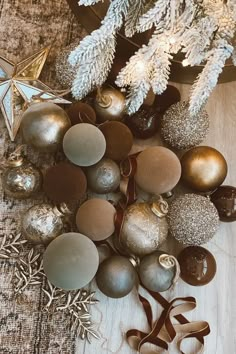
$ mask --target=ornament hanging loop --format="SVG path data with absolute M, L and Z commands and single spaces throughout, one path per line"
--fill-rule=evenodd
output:
M 168 204 L 160 195 L 159 200 L 152 202 L 151 207 L 152 212 L 158 217 L 161 218 L 166 216 L 168 212 Z
M 175 269 L 176 269 L 174 278 L 172 282 L 173 282 L 173 286 L 176 284 L 180 276 L 180 266 L 178 261 L 174 256 L 166 254 L 161 254 L 159 257 L 159 262 L 162 267 L 166 269 L 169 269 L 175 267 Z
M 112 98 L 110 96 L 106 95 L 105 96 L 102 92 L 101 86 L 98 86 L 97 88 L 97 92 L 96 99 L 98 103 L 101 107 L 106 108 L 110 107 L 112 102 Z
M 26 145 L 22 144 L 23 145 L 18 146 L 10 155 L 7 161 L 7 165 L 9 165 L 13 167 L 16 167 L 21 166 L 24 160 L 23 156 L 24 150 L 24 149 Z

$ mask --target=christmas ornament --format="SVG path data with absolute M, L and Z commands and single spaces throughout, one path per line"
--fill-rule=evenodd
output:
M 157 195 L 171 191 L 175 187 L 179 180 L 181 175 L 181 166 L 178 157 L 170 150 L 164 147 L 160 146 L 156 146 L 154 147 L 149 147 L 140 153 L 137 158 L 137 171 L 135 175 L 135 180 L 139 187 L 146 192 Z
M 160 95 L 156 95 L 155 102 L 155 106 L 157 110 L 161 112 L 159 113 L 163 113 L 173 105 L 178 103 L 181 99 L 181 96 L 179 90 L 175 87 L 171 85 L 167 85 L 167 87 L 165 91 Z
M 188 149 L 195 146 L 200 144 L 205 138 L 209 130 L 209 120 L 207 112 L 205 110 L 201 110 L 197 116 L 191 116 L 189 112 L 189 106 L 188 102 L 180 102 L 171 106 L 164 115 L 161 124 L 161 135 L 165 143 L 174 148 L 181 150 Z
M 16 64 L 1 56 L 0 57 L 0 106 L 11 140 L 14 141 L 22 120 L 22 116 L 28 103 L 32 100 L 33 96 L 37 96 L 38 94 L 42 94 L 41 98 L 43 99 L 52 100 L 54 103 L 65 104 L 71 103 L 70 102 L 57 96 L 49 87 L 38 80 L 49 52 L 50 48 L 46 48 Z
M 140 263 L 138 272 L 142 283 L 146 288 L 152 291 L 158 292 L 162 292 L 167 290 L 176 282 L 176 278 L 178 263 L 174 257 L 169 255 L 162 251 L 156 251 L 152 253 L 143 257 Z
M 75 103 L 70 105 L 68 109 L 66 111 L 71 121 L 72 125 L 75 125 L 81 123 L 86 123 L 95 124 L 96 122 L 96 114 L 92 107 L 88 104 L 81 102 L 77 102 Z
M 101 131 L 104 135 L 106 140 L 106 148 L 105 157 L 109 158 L 116 161 L 121 161 L 127 157 L 132 147 L 133 143 L 133 136 L 129 128 L 124 124 L 120 122 L 113 121 L 111 122 L 107 122 L 103 124 L 99 127 Z
M 231 222 L 236 221 L 236 188 L 231 186 L 220 186 L 210 197 L 213 203 L 218 211 L 219 215 L 221 221 L 227 222 Z
M 49 243 L 58 236 L 62 234 L 64 230 L 63 217 L 68 212 L 67 208 L 61 208 L 61 210 L 49 204 L 43 204 L 35 205 L 30 208 L 23 214 L 22 223 L 22 232 L 25 238 L 29 241 L 36 244 L 47 244 Z
M 80 289 L 89 283 L 95 275 L 98 269 L 99 259 L 97 248 L 91 240 L 82 234 L 70 232 L 71 233 L 66 233 L 59 236 L 51 242 L 44 253 L 43 262 L 44 271 L 47 277 L 52 284 L 62 289 L 69 290 Z
M 88 200 L 80 206 L 76 215 L 76 222 L 78 230 L 85 235 L 94 241 L 98 241 L 103 240 L 107 238 L 113 234 L 115 230 L 115 224 L 114 226 L 116 211 L 112 204 L 105 200 L 101 199 L 94 198 L 89 200 Z
M 98 128 L 90 124 L 85 123 L 81 123 L 73 126 L 67 132 L 64 137 L 63 144 L 64 153 L 69 160 L 73 163 L 80 166 L 89 166 L 93 165 L 99 161 L 103 156 L 105 152 L 106 148 L 106 141 L 104 136 Z
M 54 103 L 46 102 L 42 102 L 38 103 L 32 103 L 29 107 L 24 113 L 22 117 L 21 132 L 24 142 L 39 151 L 46 152 L 55 152 L 60 148 L 64 135 L 71 125 L 69 118 L 64 110 L 58 106 Z
M 94 108 L 96 112 L 97 116 L 99 122 L 102 123 L 108 120 L 109 121 L 118 121 L 122 120 L 125 112 L 125 98 L 123 94 L 118 90 L 110 87 L 106 88 L 104 88 L 100 90 L 99 89 L 94 104 Z
M 43 188 L 48 198 L 55 202 L 59 203 L 66 202 L 66 203 L 75 201 L 77 202 L 85 195 L 87 187 L 87 180 L 85 175 L 81 168 L 70 163 L 66 162 L 61 162 L 49 168 L 46 172 L 44 178 Z
M 205 146 L 200 146 L 191 149 L 184 154 L 181 160 L 182 170 L 182 179 L 188 186 L 197 191 L 203 192 L 207 192 L 212 191 L 221 185 L 225 179 L 227 174 L 227 164 L 225 159 L 221 153 L 215 149 L 211 147 Z
M 111 159 L 104 158 L 96 164 L 92 166 L 87 168 L 86 173 L 89 188 L 96 193 L 104 194 L 116 191 L 120 184 L 120 170 L 118 165 Z
M 42 183 L 42 176 L 41 171 L 37 168 L 31 163 L 21 157 L 11 160 L 10 158 L 7 162 L 7 166 L 4 170 L 2 176 L 2 183 L 5 194 L 9 197 L 17 199 L 23 199 L 28 198 L 40 190 Z
M 97 285 L 101 292 L 102 292 L 107 296 L 113 298 L 120 298 L 125 296 L 129 294 L 132 290 L 135 284 L 137 278 L 136 272 L 134 267 L 128 259 L 122 256 L 113 256 L 107 259 L 100 264 L 98 271 L 96 275 L 96 281 Z
M 213 238 L 219 227 L 219 217 L 216 209 L 209 199 L 203 196 L 194 194 L 185 194 L 178 197 L 170 203 L 169 208 L 168 219 L 169 229 L 172 236 L 181 243 L 187 245 L 200 245 L 206 243 Z
M 57 56 L 55 62 L 55 68 L 56 78 L 63 88 L 68 89 L 70 89 L 72 85 L 76 72 L 76 68 L 72 67 L 68 61 L 68 59 L 70 52 L 78 45 L 78 41 L 77 43 L 72 43 L 62 50 L 60 52 Z
M 166 240 L 168 233 L 168 225 L 165 217 L 168 211 L 168 204 L 162 200 L 151 204 L 145 203 L 139 203 L 131 205 L 126 209 L 120 234 L 120 240 L 121 244 L 128 253 L 132 255 L 142 256 L 150 253 L 154 251 Z

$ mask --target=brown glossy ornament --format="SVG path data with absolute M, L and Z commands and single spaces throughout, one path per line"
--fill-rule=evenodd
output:
M 171 85 L 168 85 L 166 90 L 160 95 L 156 95 L 155 103 L 154 105 L 156 108 L 160 113 L 164 113 L 170 106 L 180 101 L 181 100 L 181 96 L 179 90 L 175 87 Z
M 96 114 L 93 108 L 88 104 L 81 102 L 76 102 L 78 103 L 71 104 L 67 110 L 66 111 L 71 121 L 72 125 L 75 125 L 81 123 L 86 123 L 95 124 L 96 122 Z
M 187 151 L 183 156 L 181 160 L 182 170 L 182 179 L 188 186 L 197 191 L 204 192 L 212 191 L 221 185 L 225 179 L 227 174 L 227 165 L 226 161 L 224 157 L 220 152 L 213 148 L 208 146 L 198 146 Z
M 200 286 L 208 284 L 214 277 L 216 273 L 216 268 L 217 268 L 215 259 L 213 255 L 206 249 L 202 247 L 198 246 L 191 246 L 182 250 L 178 256 L 178 260 L 180 265 L 181 272 L 180 277 L 187 283 L 194 286 Z
M 218 211 L 219 215 L 221 221 L 227 222 L 231 222 L 236 221 L 236 188 L 232 186 L 220 186 L 210 197 L 213 203 Z
M 127 126 L 128 126 L 133 134 L 136 138 L 145 139 L 152 137 L 157 131 L 158 125 L 158 120 L 160 117 L 159 113 L 155 110 L 156 109 L 146 107 L 142 107 L 139 111 L 131 116 L 127 116 L 125 122 Z
M 102 123 L 108 120 L 109 121 L 121 121 L 123 118 L 125 111 L 125 98 L 123 94 L 118 90 L 113 88 L 103 88 L 96 97 L 94 104 L 94 108 L 97 115 L 97 118 L 100 123 Z

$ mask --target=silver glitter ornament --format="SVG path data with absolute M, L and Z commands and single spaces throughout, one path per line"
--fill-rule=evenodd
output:
M 178 197 L 170 203 L 168 216 L 167 217 L 170 232 L 173 237 L 181 243 L 185 245 L 195 245 L 197 246 L 206 243 L 213 238 L 219 227 L 219 216 L 217 210 L 211 201 L 207 198 L 203 196 L 194 194 L 185 194 Z
M 72 85 L 76 72 L 76 67 L 74 67 L 69 63 L 68 58 L 71 52 L 72 51 L 78 46 L 78 42 L 74 43 L 72 43 L 61 51 L 56 58 L 55 64 L 56 78 L 63 88 L 65 88 L 70 89 Z
M 189 106 L 188 102 L 179 102 L 171 106 L 164 115 L 161 122 L 161 135 L 165 143 L 171 147 L 180 150 L 188 149 L 195 146 L 199 145 L 206 137 L 208 133 L 209 129 L 209 118 L 207 112 L 203 109 L 195 116 L 191 116 L 189 110 Z

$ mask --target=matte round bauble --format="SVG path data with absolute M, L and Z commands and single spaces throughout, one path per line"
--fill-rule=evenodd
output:
M 70 163 L 66 162 L 61 162 L 49 168 L 48 169 L 45 174 L 43 188 L 47 197 L 53 201 L 58 203 L 78 201 L 85 195 L 87 187 L 87 180 L 85 175 L 81 168 Z
M 150 253 L 154 251 L 166 240 L 168 233 L 168 225 L 165 216 L 159 217 L 157 216 L 152 209 L 152 206 L 147 203 L 138 203 L 129 206 L 126 210 L 124 216 L 123 222 L 120 234 L 120 242 L 123 247 L 129 254 L 138 256 L 142 256 Z
M 122 256 L 113 256 L 107 259 L 100 264 L 98 271 L 96 275 L 96 279 L 97 285 L 101 292 L 102 292 L 107 296 L 113 298 L 120 298 L 125 296 L 129 294 L 132 290 L 135 284 L 137 275 L 134 267 L 128 259 Z
M 197 191 L 202 192 L 207 192 L 212 191 L 221 185 L 225 179 L 227 174 L 227 164 L 225 159 L 221 153 L 215 149 L 211 147 L 207 146 L 200 146 L 191 149 L 184 154 L 181 160 L 182 170 L 182 180 L 191 188 Z
M 104 194 L 116 191 L 120 184 L 120 179 L 121 179 L 119 166 L 112 160 L 107 158 L 104 158 L 96 164 L 92 166 L 87 168 L 86 172 L 88 184 L 89 188 L 94 192 L 100 194 Z
M 99 257 L 97 249 L 93 242 L 88 238 L 81 234 L 72 232 L 70 233 L 66 233 L 61 235 L 51 242 L 44 253 L 43 262 L 44 271 L 48 279 L 54 286 L 67 290 L 73 290 L 82 288 L 90 282 L 94 277 L 97 271 L 99 263 Z
M 133 136 L 129 128 L 125 124 L 118 122 L 112 121 L 114 122 L 107 122 L 101 125 L 100 129 L 104 135 L 106 140 L 106 148 L 105 157 L 109 158 L 116 161 L 121 161 L 127 157 L 132 147 L 133 143 Z
M 140 263 L 139 270 L 139 274 L 142 284 L 149 290 L 157 292 L 162 292 L 167 290 L 173 285 L 173 281 L 176 273 L 176 269 L 175 265 L 169 268 L 164 267 L 161 261 L 160 256 L 167 253 L 160 251 L 156 251 L 152 253 L 143 257 Z
M 217 209 L 219 214 L 220 220 L 226 222 L 231 222 L 236 221 L 236 188 L 231 186 L 221 186 L 210 196 L 211 200 Z
M 170 150 L 164 147 L 160 146 L 153 147 L 149 147 L 140 153 L 137 158 L 137 170 L 135 176 L 135 180 L 139 187 L 148 193 L 159 195 L 159 194 L 166 193 L 170 191 L 175 187 L 179 180 L 181 175 L 181 165 L 179 160 L 177 156 Z
M 73 126 L 68 130 L 64 137 L 63 144 L 64 153 L 69 160 L 73 163 L 80 166 L 89 166 L 93 165 L 99 161 L 103 156 L 106 150 L 106 141 L 104 136 L 98 128 L 90 124 L 86 123 L 82 123 Z
M 96 114 L 94 110 L 89 104 L 81 102 L 77 102 L 75 103 L 70 105 L 68 109 L 66 111 L 71 121 L 72 125 L 75 125 L 81 123 L 86 123 L 95 124 L 96 122 Z
M 180 265 L 181 272 L 180 277 L 187 283 L 194 286 L 200 286 L 208 284 L 214 277 L 216 273 L 217 268 L 215 259 L 213 255 L 206 249 L 202 247 L 196 246 L 191 246 L 182 250 L 178 256 L 178 260 Z
M 133 134 L 136 138 L 145 139 L 152 137 L 157 131 L 158 124 L 158 120 L 160 117 L 159 113 L 152 108 L 143 107 L 136 113 L 132 115 L 127 117 L 125 121 L 126 124 L 130 129 Z
M 3 189 L 5 194 L 10 197 L 17 199 L 25 199 L 30 197 L 40 190 L 42 183 L 42 176 L 41 171 L 28 161 L 22 158 L 9 162 L 7 167 L 3 170 L 2 179 Z
M 63 222 L 62 217 L 62 213 L 56 208 L 49 204 L 40 204 L 31 207 L 23 214 L 22 223 L 22 232 L 25 238 L 29 241 L 36 244 L 47 244 L 57 237 L 57 236 L 61 235 L 64 230 Z
M 81 205 L 77 212 L 76 217 L 76 222 L 78 230 L 85 235 L 94 241 L 98 241 L 103 240 L 107 238 L 113 234 L 115 230 L 115 225 L 114 223 L 115 219 L 116 211 L 113 205 L 106 200 L 94 198 L 87 201 Z
M 70 120 L 68 116 L 65 111 L 54 103 L 46 102 L 41 102 L 39 103 L 32 103 L 29 107 L 24 113 L 22 117 L 21 127 L 21 131 L 24 142 L 39 151 L 46 152 L 54 152 L 58 150 L 61 146 L 63 138 L 66 132 L 71 126 Z
M 103 88 L 100 94 L 96 96 L 96 98 L 94 104 L 94 108 L 96 112 L 98 121 L 102 123 L 108 120 L 109 121 L 121 121 L 123 118 L 125 111 L 125 98 L 123 94 L 118 90 L 114 88 Z
M 209 118 L 207 113 L 204 109 L 200 111 L 197 115 L 191 117 L 189 110 L 189 102 L 178 102 L 170 107 L 166 112 L 163 117 L 161 123 L 161 135 L 165 143 L 171 147 L 180 150 L 188 149 L 195 146 L 199 145 L 206 137 L 208 133 L 209 129 Z
M 155 103 L 155 107 L 162 113 L 163 113 L 172 105 L 180 101 L 181 100 L 181 96 L 179 91 L 176 87 L 169 85 L 168 85 L 166 90 L 160 95 L 156 95 Z
M 213 238 L 219 227 L 219 218 L 217 210 L 212 202 L 207 198 L 203 196 L 194 194 L 186 194 L 179 196 L 170 203 L 169 208 L 169 212 L 167 216 L 170 232 L 173 237 L 181 243 L 185 245 L 200 245 L 206 243 Z

